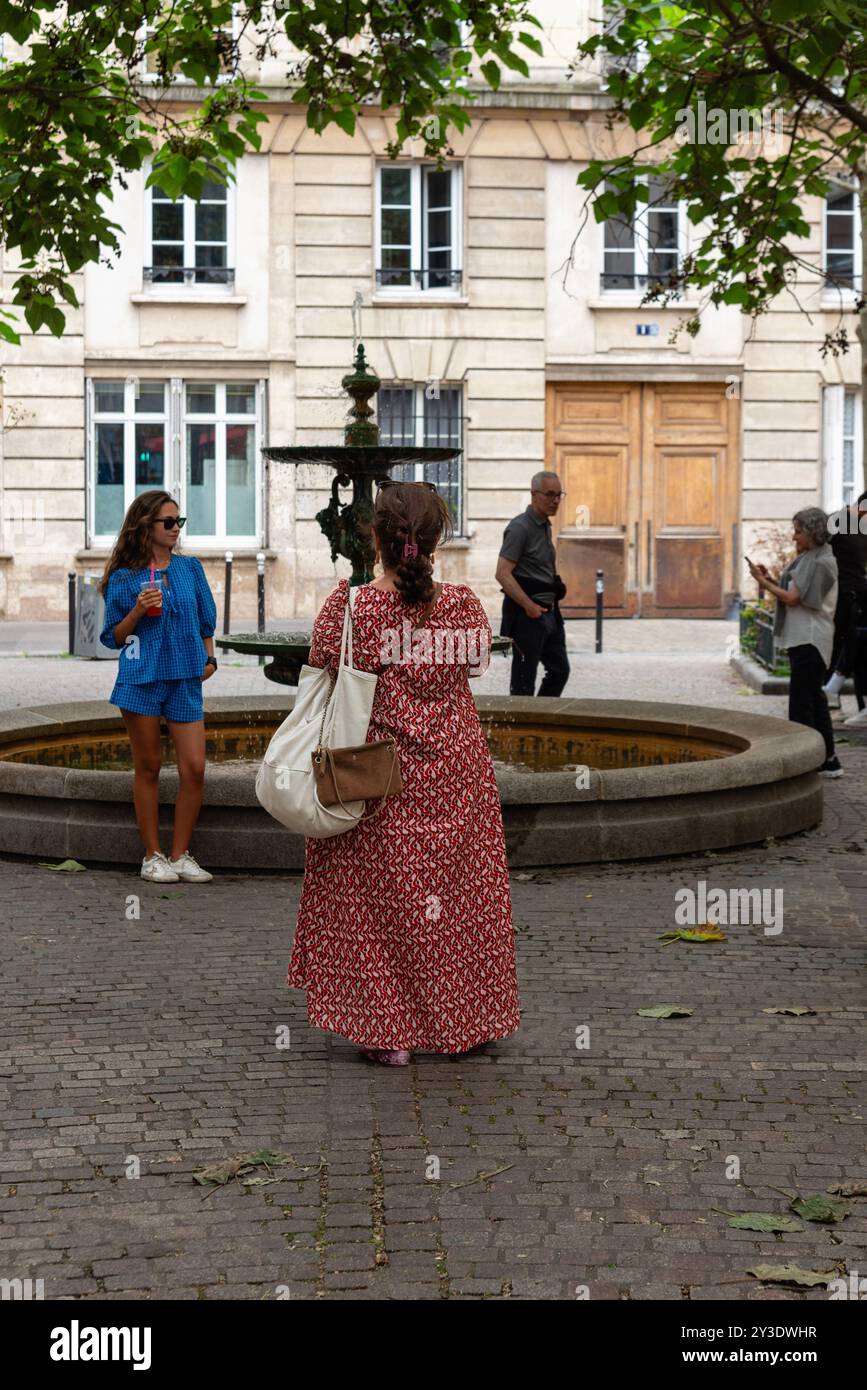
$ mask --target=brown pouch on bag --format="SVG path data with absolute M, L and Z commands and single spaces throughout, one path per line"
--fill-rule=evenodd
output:
M 354 747 L 320 747 L 312 755 L 317 797 L 322 806 L 328 807 L 354 801 L 376 799 L 399 793 L 403 789 L 395 739 L 389 738 L 370 742 Z

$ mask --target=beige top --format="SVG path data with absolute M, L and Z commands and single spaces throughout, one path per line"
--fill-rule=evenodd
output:
M 801 601 L 793 606 L 785 606 L 779 636 L 780 645 L 786 648 L 808 643 L 816 647 L 827 666 L 831 661 L 834 639 L 834 617 L 838 593 L 837 562 L 828 544 L 801 554 L 781 575 L 781 584 L 785 589 L 793 582 L 799 589 Z

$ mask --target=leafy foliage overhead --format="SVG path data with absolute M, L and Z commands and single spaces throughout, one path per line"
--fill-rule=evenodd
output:
M 62 3 L 0 3 L 0 33 L 7 35 L 7 60 L 0 63 L 0 244 L 18 254 L 22 267 L 12 294 L 32 332 L 44 326 L 59 336 L 66 326 L 62 304 L 78 307 L 72 276 L 87 264 L 118 252 L 121 229 L 110 217 L 112 192 L 151 159 L 148 184 L 157 184 L 171 197 L 200 196 L 206 178 L 227 182 L 242 152 L 259 149 L 266 94 L 246 78 L 238 56 L 243 47 L 260 59 L 285 54 L 285 80 L 294 100 L 306 105 L 308 126 L 320 132 L 333 123 L 352 134 L 359 112 L 372 104 L 397 110 L 394 156 L 409 138 L 422 138 L 428 158 L 448 154 L 449 131 L 466 127 L 474 91 L 468 75 L 475 54 L 486 84 L 497 88 L 505 68 L 527 76 L 529 69 L 518 49 L 542 52 L 526 0 L 363 0 L 253 0 L 235 7 L 227 0 L 66 0 Z M 17 343 L 14 315 L 0 309 L 0 336 Z
M 654 168 L 687 205 L 689 220 L 701 227 L 678 275 L 648 287 L 646 300 L 668 303 L 690 286 L 702 292 L 702 305 L 734 305 L 756 317 L 784 290 L 797 296 L 796 282 L 803 270 L 815 277 L 817 266 L 802 254 L 810 229 L 802 204 L 806 195 L 825 196 L 835 180 L 867 188 L 867 10 L 862 0 L 687 0 L 675 6 L 648 0 L 605 0 L 602 19 L 593 35 L 580 46 L 577 69 L 604 67 L 613 123 L 627 124 L 636 132 L 635 149 L 621 156 L 592 160 L 577 180 L 588 192 L 584 220 L 591 206 L 598 222 L 612 216 L 633 221 L 649 198 L 648 182 L 635 179 L 638 169 Z M 842 325 L 826 342 L 826 350 L 845 350 L 848 334 Z M 693 335 L 700 327 L 700 310 L 682 324 Z

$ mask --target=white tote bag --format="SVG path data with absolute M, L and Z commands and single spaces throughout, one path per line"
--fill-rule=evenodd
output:
M 302 665 L 294 707 L 272 737 L 257 775 L 255 790 L 259 802 L 269 814 L 293 832 L 312 838 L 326 838 L 351 830 L 364 813 L 364 800 L 350 802 L 344 807 L 323 807 L 317 797 L 311 756 L 320 743 L 340 747 L 358 746 L 366 742 L 378 676 L 353 667 L 352 615 L 357 589 L 351 587 L 345 615 L 337 677 L 333 683 L 329 669 Z

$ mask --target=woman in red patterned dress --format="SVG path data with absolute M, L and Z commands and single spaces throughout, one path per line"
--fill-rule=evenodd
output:
M 407 1065 L 413 1050 L 456 1055 L 513 1033 L 520 1024 L 509 882 L 500 801 L 491 759 L 469 686 L 469 676 L 484 673 L 490 654 L 491 629 L 482 605 L 468 586 L 444 583 L 436 593 L 432 577 L 435 547 L 450 531 L 449 512 L 437 492 L 424 483 L 388 483 L 377 494 L 373 525 L 382 578 L 359 588 L 354 609 L 354 665 L 379 675 L 367 739 L 395 737 L 404 789 L 385 800 L 379 813 L 342 835 L 306 841 L 305 873 L 288 976 L 289 986 L 306 990 L 309 1023 L 358 1043 L 365 1057 L 391 1065 Z M 337 665 L 349 585 L 342 579 L 316 618 L 309 661 L 313 666 Z M 424 628 L 413 633 L 433 598 Z

